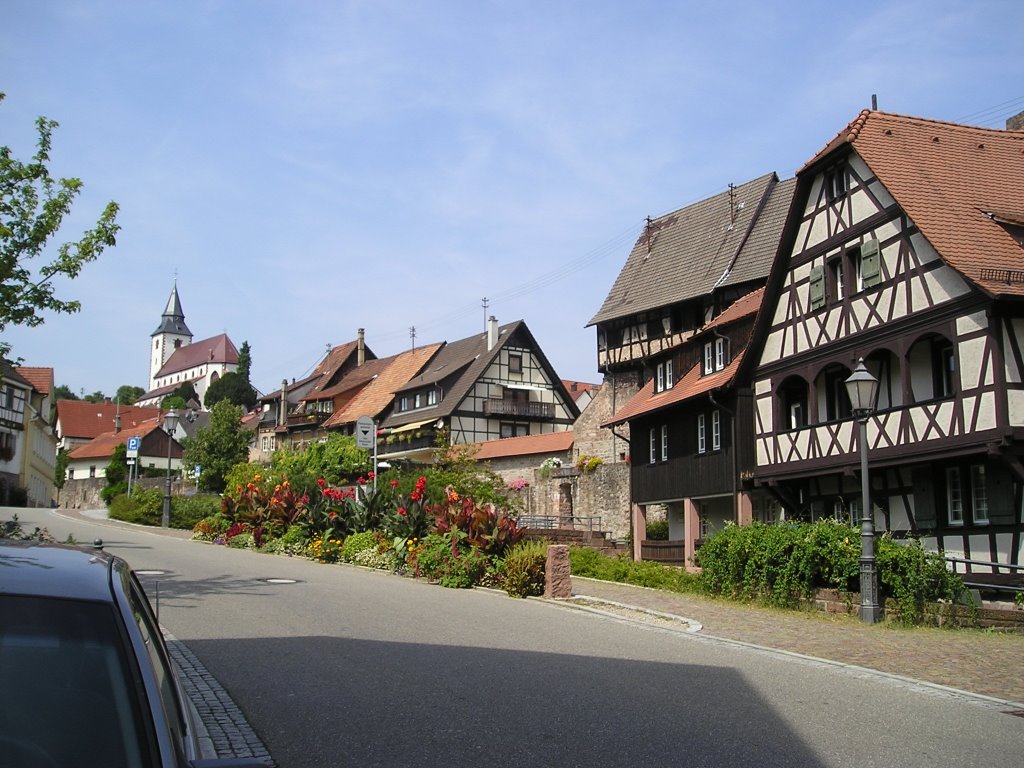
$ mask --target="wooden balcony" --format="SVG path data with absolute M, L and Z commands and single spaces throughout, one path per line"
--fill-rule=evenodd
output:
M 555 418 L 555 405 L 551 403 L 528 401 L 527 402 L 495 399 L 484 400 L 483 408 L 484 414 L 488 416 L 507 416 L 531 418 Z

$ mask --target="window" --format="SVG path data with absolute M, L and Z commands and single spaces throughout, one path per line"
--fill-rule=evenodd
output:
M 985 469 L 985 465 L 973 465 L 971 468 L 971 484 L 973 521 L 977 524 L 987 524 L 989 521 Z
M 866 240 L 860 247 L 851 251 L 851 258 L 856 266 L 856 290 L 860 291 L 877 285 L 881 282 L 880 259 L 880 246 L 878 240 Z
M 96 476 L 96 466 L 92 465 L 94 466 L 90 466 L 89 471 L 89 477 L 91 478 L 95 478 Z
M 946 482 L 948 514 L 949 525 L 963 525 L 963 504 L 959 468 L 955 467 L 950 467 L 946 469 Z
M 933 372 L 933 390 L 935 397 L 952 397 L 954 393 L 954 382 L 955 362 L 953 344 L 941 336 L 934 341 L 932 354 Z
M 715 370 L 718 371 L 723 370 L 727 361 L 727 350 L 726 339 L 722 338 L 717 338 L 715 342 Z
M 510 354 L 508 360 L 509 373 L 522 373 L 523 368 L 522 365 L 522 356 L 517 354 Z
M 655 392 L 661 392 L 665 390 L 664 368 L 664 363 L 658 363 L 656 370 Z
M 661 425 L 661 461 L 668 461 L 668 425 Z
M 841 302 L 845 294 L 844 275 L 844 263 L 842 257 L 838 257 L 829 263 L 829 291 L 831 300 L 836 303 Z
M 824 371 L 822 377 L 818 379 L 818 387 L 822 387 L 824 396 L 825 417 L 828 422 L 848 418 L 852 415 L 852 408 L 845 382 L 851 373 L 845 366 L 837 365 L 830 365 Z
M 784 381 L 779 390 L 780 420 L 783 429 L 799 429 L 806 426 L 808 388 L 806 383 L 800 376 L 791 376 Z
M 437 391 L 433 389 L 427 392 L 427 406 L 436 405 L 437 401 Z
M 832 202 L 844 196 L 848 190 L 848 179 L 845 167 L 834 168 L 827 172 L 824 177 L 825 196 L 827 202 Z
M 399 411 L 405 411 L 409 409 L 409 401 L 407 396 L 402 396 L 399 401 Z
M 709 374 L 713 372 L 714 357 L 713 342 L 707 342 L 704 346 L 704 367 L 703 371 L 705 375 Z
M 706 442 L 706 435 L 705 414 L 699 414 L 697 418 L 698 448 L 698 452 L 703 454 L 707 451 Z
M 656 431 L 654 427 L 649 430 L 649 463 L 652 464 L 656 463 L 657 458 L 656 449 Z
M 504 422 L 500 424 L 500 437 L 503 438 L 525 436 L 529 434 L 529 426 L 526 424 Z
M 673 373 L 673 364 L 671 359 L 665 361 L 664 365 L 665 367 L 665 389 L 670 389 L 674 386 Z
M 720 415 L 720 411 L 717 409 L 712 412 L 712 450 L 719 450 L 721 447 L 721 436 Z
M 414 409 L 420 408 L 422 404 L 422 397 L 421 393 L 416 393 L 414 397 Z

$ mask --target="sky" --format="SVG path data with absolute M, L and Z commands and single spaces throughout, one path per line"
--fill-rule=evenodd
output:
M 486 316 L 525 321 L 561 378 L 598 382 L 595 328 L 589 326 L 649 216 L 660 216 L 772 171 L 787 179 L 876 98 L 884 111 L 996 128 L 1024 108 L 1024 3 L 1015 0 L 814 2 L 758 2 L 390 1 L 5 0 L 0 40 L 0 143 L 26 162 L 35 150 L 37 116 L 58 120 L 50 166 L 53 175 L 79 178 L 86 184 L 53 245 L 79 238 L 112 199 L 120 205 L 118 244 L 57 288 L 57 296 L 82 302 L 79 314 L 46 316 L 44 325 L 3 331 L 25 365 L 53 367 L 56 381 L 77 392 L 113 394 L 120 385 L 148 386 L 150 342 L 175 281 L 188 325 L 197 341 L 223 332 L 252 348 L 252 384 L 263 393 L 309 373 L 330 346 L 350 341 L 364 327 L 368 346 L 380 358 L 420 345 L 483 333 Z

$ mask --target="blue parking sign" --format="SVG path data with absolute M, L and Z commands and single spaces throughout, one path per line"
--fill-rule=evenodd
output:
M 134 437 L 129 437 L 126 444 L 127 452 L 126 450 L 127 457 L 134 458 L 138 456 L 141 440 L 138 436 Z

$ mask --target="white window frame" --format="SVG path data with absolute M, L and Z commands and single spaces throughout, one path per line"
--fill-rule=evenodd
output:
M 659 393 L 665 390 L 665 371 L 663 363 L 659 363 L 656 368 L 656 373 L 655 392 Z
M 416 393 L 414 396 L 414 409 L 418 409 L 422 406 L 421 401 L 422 397 L 421 393 Z
M 721 446 L 721 425 L 720 410 L 716 408 L 712 413 L 712 450 L 720 450 Z
M 666 424 L 661 426 L 661 461 L 668 461 L 668 425 Z
M 649 463 L 653 465 L 657 462 L 656 441 L 656 429 L 652 427 L 649 431 Z
M 950 526 L 962 526 L 964 523 L 962 486 L 960 475 L 959 467 L 948 467 L 945 472 L 946 484 L 948 518 Z
M 705 416 L 702 412 L 697 418 L 698 448 L 698 453 L 702 454 L 707 453 Z
M 436 405 L 437 401 L 437 389 L 432 389 L 427 392 L 427 406 Z
M 716 338 L 715 343 L 715 370 L 719 371 L 724 369 L 726 362 L 726 340 L 723 338 Z
M 971 465 L 972 520 L 976 524 L 989 524 L 989 510 L 985 466 L 981 464 Z
M 672 360 L 670 359 L 665 361 L 664 365 L 665 371 L 665 389 L 667 390 L 672 388 L 674 384 L 673 375 L 673 367 Z
M 709 374 L 713 372 L 714 356 L 714 352 L 713 343 L 709 341 L 704 344 L 704 366 L 703 370 L 705 375 Z

